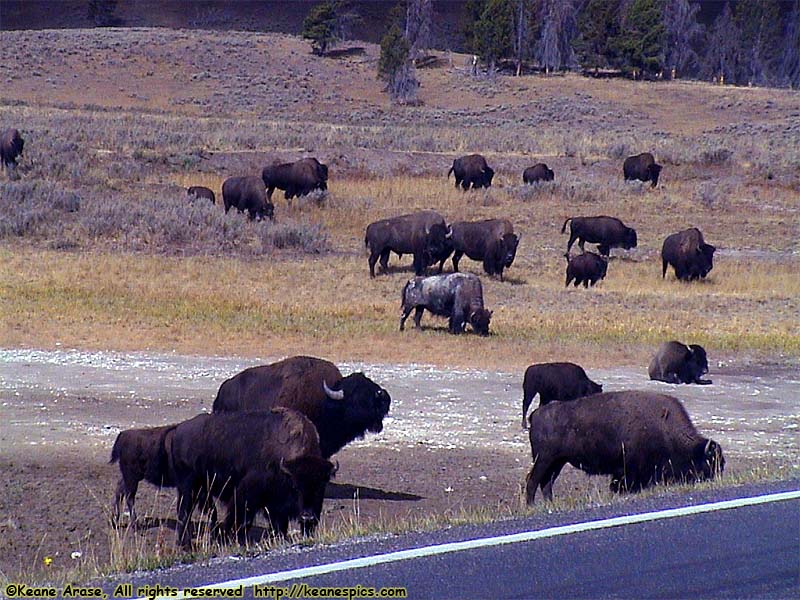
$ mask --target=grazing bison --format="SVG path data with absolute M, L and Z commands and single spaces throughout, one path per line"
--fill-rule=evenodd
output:
M 388 392 L 361 373 L 353 373 L 344 378 L 335 364 L 322 359 L 304 356 L 296 356 L 268 365 L 249 368 L 225 381 L 220 387 L 213 405 L 213 413 L 249 410 L 264 410 L 280 406 L 299 411 L 311 420 L 319 432 L 322 455 L 327 459 L 355 439 L 363 438 L 367 431 L 378 433 L 383 430 L 383 419 L 388 413 L 391 400 Z
M 192 186 L 187 189 L 187 193 L 189 197 L 194 198 L 202 198 L 210 200 L 212 204 L 216 204 L 216 198 L 214 192 L 210 189 L 206 187 L 202 186 Z
M 598 248 L 601 255 L 608 256 L 611 248 L 618 247 L 629 249 L 637 247 L 637 236 L 635 230 L 624 225 L 622 221 L 616 218 L 605 216 L 597 216 L 593 217 L 581 217 L 567 218 L 562 227 L 561 234 L 565 232 L 567 223 L 570 223 L 570 236 L 565 256 L 569 259 L 569 251 L 577 238 L 579 247 L 583 253 L 585 242 L 598 244 Z
M 232 206 L 241 212 L 247 211 L 250 220 L 267 218 L 274 219 L 274 206 L 267 198 L 263 182 L 258 177 L 252 176 L 244 177 L 232 177 L 225 180 L 222 187 L 223 201 L 226 214 Z
M 223 414 L 202 414 L 176 426 L 170 452 L 178 494 L 177 519 L 177 541 L 185 547 L 191 546 L 190 518 L 198 498 L 207 494 L 217 498 L 226 504 L 225 532 L 229 535 L 235 532 L 240 543 L 244 543 L 253 520 L 259 511 L 266 509 L 273 530 L 285 536 L 291 519 L 299 519 L 303 535 L 312 534 L 320 518 L 326 485 L 335 472 L 335 466 L 321 455 L 317 431 L 311 422 L 299 412 L 284 408 L 277 408 L 270 411 L 242 412 Z
M 667 395 L 638 391 L 622 391 L 594 395 L 567 402 L 554 402 L 538 408 L 531 414 L 529 434 L 534 465 L 526 478 L 526 498 L 529 505 L 533 503 L 536 492 L 540 486 L 546 499 L 552 499 L 552 487 L 564 465 L 568 463 L 590 474 L 612 475 L 611 488 L 614 492 L 637 491 L 654 483 L 711 479 L 723 471 L 725 462 L 721 447 L 714 441 L 699 435 L 680 401 Z
M 591 283 L 592 287 L 596 282 L 605 278 L 607 271 L 608 262 L 606 258 L 591 252 L 583 252 L 582 254 L 572 257 L 567 257 L 566 279 L 565 288 L 574 280 L 575 287 L 582 283 L 587 288 Z
M 284 191 L 285 198 L 289 201 L 296 196 L 303 196 L 316 189 L 327 190 L 328 169 L 327 165 L 320 163 L 316 158 L 310 157 L 294 162 L 269 165 L 262 170 L 262 176 L 263 182 L 267 189 L 267 196 L 270 200 L 276 187 Z
M 642 153 L 638 155 L 627 157 L 623 164 L 624 180 L 630 180 L 651 181 L 653 189 L 657 185 L 662 166 L 655 163 L 654 156 L 650 153 Z
M 390 252 L 395 252 L 400 258 L 404 254 L 412 254 L 415 275 L 423 275 L 427 266 L 440 262 L 439 272 L 448 254 L 448 229 L 443 217 L 435 211 L 422 211 L 374 222 L 366 227 L 365 244 L 370 250 L 369 262 L 370 276 L 375 277 L 375 265 L 379 258 L 382 270 L 387 271 Z
M 484 187 L 491 187 L 494 170 L 488 166 L 486 159 L 481 155 L 477 154 L 473 154 L 455 159 L 452 166 L 448 172 L 448 178 L 452 172 L 455 178 L 455 187 L 461 186 L 463 190 L 468 190 L 472 184 L 473 189 Z
M 0 135 L 0 160 L 3 168 L 10 169 L 17 167 L 17 157 L 22 155 L 24 144 L 24 140 L 17 129 L 10 128 L 3 131 Z
M 523 182 L 526 184 L 530 184 L 542 181 L 554 181 L 554 172 L 544 163 L 539 163 L 535 165 L 527 168 L 523 171 Z
M 662 278 L 665 277 L 668 265 L 673 265 L 677 280 L 688 281 L 703 278 L 713 269 L 713 255 L 716 250 L 715 246 L 705 243 L 701 232 L 696 228 L 691 228 L 668 236 L 663 243 L 661 254 L 662 260 Z
M 511 222 L 505 219 L 490 219 L 485 221 L 471 222 L 464 221 L 452 223 L 451 228 L 451 241 L 454 253 L 452 259 L 454 271 L 458 272 L 459 262 L 465 253 L 472 260 L 483 261 L 483 270 L 490 275 L 498 274 L 503 282 L 503 270 L 511 266 L 514 260 L 520 238 L 514 234 Z
M 539 406 L 545 405 L 552 401 L 569 401 L 581 397 L 602 392 L 602 385 L 590 380 L 582 367 L 573 363 L 563 362 L 533 364 L 526 369 L 523 383 L 522 428 L 527 429 L 527 413 L 534 397 L 539 393 Z
M 449 317 L 449 331 L 456 334 L 464 332 L 466 323 L 471 325 L 474 331 L 482 335 L 488 335 L 492 311 L 484 309 L 482 286 L 479 278 L 474 274 L 455 273 L 428 277 L 417 277 L 408 281 L 402 290 L 400 331 L 403 331 L 405 322 L 412 310 L 416 310 L 414 318 L 416 327 L 420 328 L 420 321 L 425 308 L 435 315 Z
M 711 380 L 700 379 L 705 374 L 709 371 L 706 351 L 699 345 L 692 345 L 688 346 L 676 341 L 662 343 L 650 364 L 648 370 L 650 379 L 671 383 L 694 383 L 704 385 L 712 384 Z

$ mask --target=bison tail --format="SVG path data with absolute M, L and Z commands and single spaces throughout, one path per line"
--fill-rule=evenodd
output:
M 454 170 L 454 164 L 449 170 L 447 174 L 448 180 L 450 175 Z
M 562 227 L 561 232 L 562 234 L 565 233 L 566 229 L 567 223 L 573 219 L 571 217 L 566 219 Z
M 113 446 L 111 456 L 108 464 L 113 464 L 119 461 L 121 452 L 120 436 L 118 435 Z

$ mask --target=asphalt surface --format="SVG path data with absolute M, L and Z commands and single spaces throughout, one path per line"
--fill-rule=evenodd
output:
M 583 532 L 518 543 L 424 557 L 263 585 L 261 590 L 291 590 L 292 584 L 305 584 L 310 588 L 334 587 L 405 588 L 409 598 L 800 598 L 800 500 L 796 499 Z M 339 561 L 431 545 L 535 530 L 618 516 L 800 489 L 800 480 L 703 491 L 693 495 L 667 494 L 647 498 L 631 497 L 617 504 L 571 512 L 538 515 L 525 519 L 453 528 L 441 531 L 359 540 L 332 546 L 292 547 L 249 560 L 228 558 L 146 574 L 138 574 L 102 584 L 110 592 L 121 581 L 132 582 L 136 588 L 148 585 L 182 589 Z M 244 597 L 254 597 L 252 584 L 243 586 Z M 308 593 L 294 597 L 315 597 Z

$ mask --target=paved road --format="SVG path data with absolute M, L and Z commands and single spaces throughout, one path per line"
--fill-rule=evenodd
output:
M 800 598 L 800 498 L 793 499 L 578 532 L 515 543 L 445 553 L 295 579 L 286 579 L 267 584 L 288 588 L 295 582 L 314 587 L 367 586 L 376 588 L 400 586 L 407 589 L 410 598 Z M 187 567 L 135 578 L 135 585 L 199 586 L 294 569 L 427 546 L 511 534 L 526 537 L 526 532 L 686 506 L 706 506 L 715 502 L 799 489 L 799 481 L 700 492 L 691 496 L 669 495 L 657 498 L 634 499 L 621 505 L 553 515 L 541 515 L 523 520 L 387 538 L 353 544 L 307 549 L 291 549 L 255 560 L 221 560 L 199 567 Z M 253 597 L 252 581 L 244 587 L 247 597 Z

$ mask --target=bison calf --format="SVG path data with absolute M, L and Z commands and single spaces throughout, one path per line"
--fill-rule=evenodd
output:
M 526 184 L 530 184 L 542 181 L 548 182 L 549 181 L 554 181 L 554 172 L 544 163 L 539 163 L 531 167 L 526 168 L 523 173 L 523 182 Z
M 570 226 L 570 236 L 565 256 L 569 259 L 569 253 L 572 245 L 577 239 L 579 247 L 583 253 L 585 242 L 598 244 L 599 253 L 603 256 L 609 256 L 611 248 L 620 247 L 626 249 L 636 248 L 637 244 L 637 235 L 634 229 L 626 226 L 622 221 L 613 217 L 601 216 L 581 217 L 567 218 L 562 226 L 561 233 L 565 232 L 568 222 Z
M 651 181 L 654 189 L 657 185 L 662 166 L 655 163 L 655 160 L 652 154 L 646 152 L 638 155 L 627 157 L 623 165 L 624 180 L 639 180 L 644 182 Z
M 567 463 L 590 474 L 612 475 L 611 488 L 614 492 L 638 491 L 657 482 L 675 482 L 711 479 L 724 470 L 725 461 L 719 444 L 699 434 L 679 400 L 666 395 L 637 391 L 625 391 L 598 394 L 566 402 L 554 402 L 538 408 L 531 414 L 529 436 L 534 464 L 526 479 L 526 498 L 528 505 L 533 503 L 536 492 L 539 487 L 546 499 L 551 500 L 554 481 Z
M 683 383 L 687 384 L 694 383 L 704 385 L 712 384 L 711 380 L 700 379 L 703 375 L 709 372 L 706 352 L 702 346 L 693 344 L 689 346 L 676 341 L 662 343 L 649 366 L 648 371 L 650 379 L 676 384 Z
M 596 282 L 605 278 L 607 272 L 608 260 L 592 252 L 586 252 L 568 259 L 565 287 L 566 287 L 574 280 L 575 287 L 582 283 L 587 288 L 590 283 L 593 287 Z
M 216 199 L 215 195 L 213 191 L 207 187 L 201 186 L 192 186 L 187 189 L 187 193 L 189 197 L 195 199 L 199 198 L 203 198 L 209 200 L 212 204 L 216 204 Z
M 663 243 L 661 254 L 662 260 L 662 278 L 665 277 L 668 265 L 673 266 L 677 280 L 690 281 L 703 278 L 713 269 L 713 256 L 716 249 L 713 245 L 705 243 L 702 233 L 696 228 L 691 228 L 668 236 Z
M 451 173 L 453 173 L 455 178 L 455 188 L 461 186 L 464 191 L 468 190 L 470 186 L 474 189 L 491 186 L 494 173 L 494 170 L 488 166 L 486 159 L 481 154 L 473 154 L 455 159 L 452 166 L 448 172 L 448 180 Z
M 428 277 L 417 277 L 408 281 L 402 290 L 401 307 L 400 331 L 403 331 L 405 322 L 412 310 L 416 310 L 414 320 L 417 328 L 421 328 L 420 321 L 425 308 L 435 315 L 449 317 L 449 332 L 456 334 L 464 332 L 467 322 L 479 334 L 488 335 L 492 311 L 484 309 L 482 286 L 479 278 L 472 274 L 455 273 Z
M 534 397 L 539 393 L 539 407 L 554 401 L 569 401 L 581 397 L 602 392 L 602 386 L 589 379 L 582 367 L 573 363 L 561 362 L 530 365 L 526 370 L 523 383 L 522 428 L 527 429 L 527 413 Z

